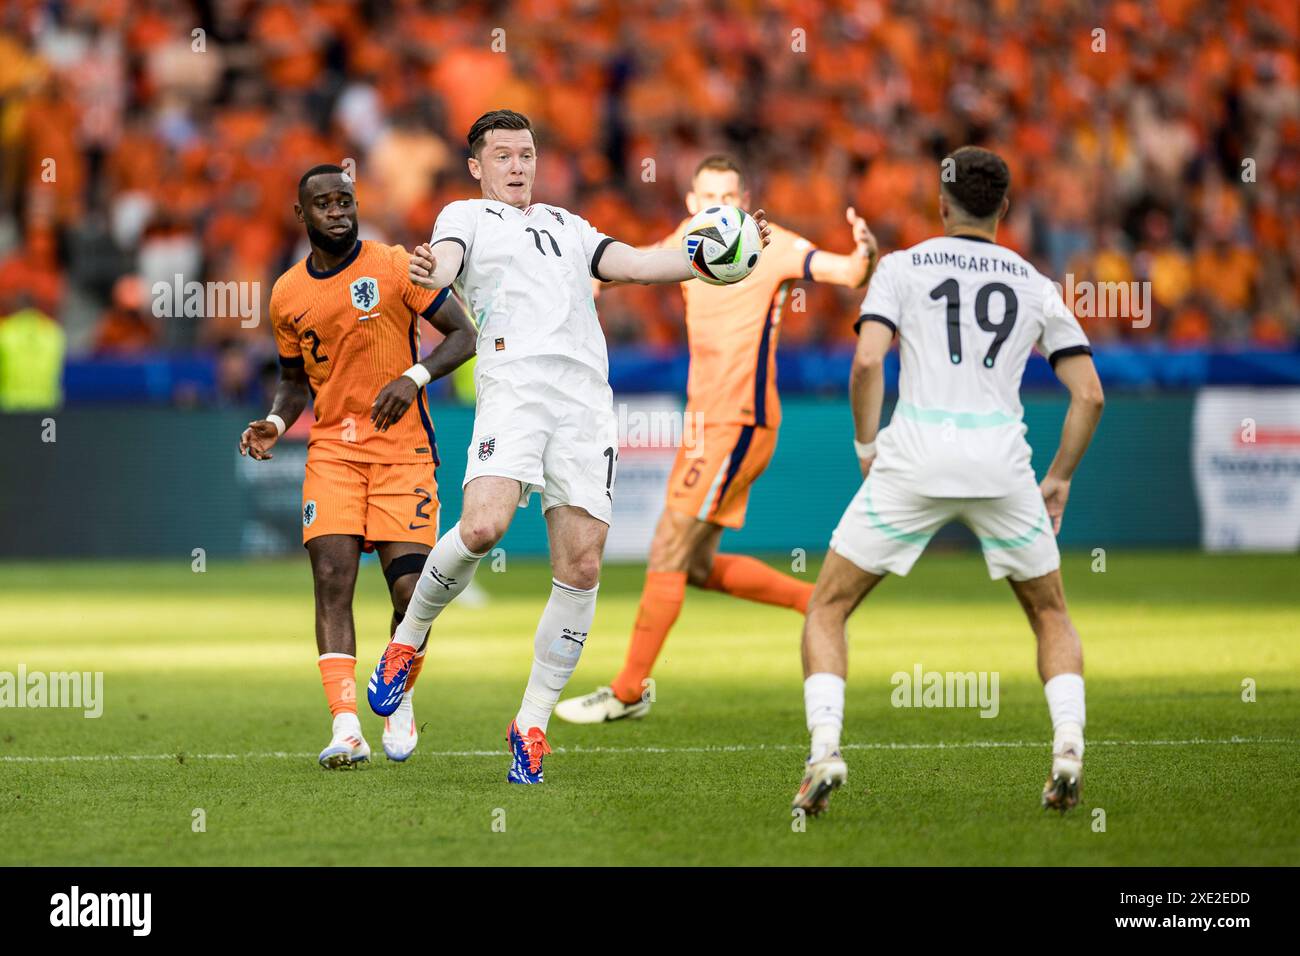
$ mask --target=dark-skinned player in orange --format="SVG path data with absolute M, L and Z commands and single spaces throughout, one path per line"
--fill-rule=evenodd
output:
M 427 290 L 410 283 L 406 249 L 358 239 L 357 205 L 353 179 L 339 166 L 323 165 L 309 169 L 300 180 L 295 215 L 305 225 L 311 254 L 284 273 L 273 287 L 269 307 L 282 370 L 272 406 L 265 419 L 251 422 L 240 438 L 240 452 L 260 461 L 272 458 L 271 449 L 313 398 L 315 418 L 310 434 L 303 492 L 303 540 L 311 560 L 315 597 L 315 628 L 321 676 L 333 721 L 331 740 L 318 759 L 326 769 L 344 769 L 369 760 L 369 748 L 362 734 L 356 704 L 356 647 L 352 603 L 361 552 L 377 549 L 394 608 L 390 631 L 397 627 L 440 528 L 435 468 L 439 462 L 425 388 L 429 381 L 448 374 L 473 355 L 478 331 L 450 290 Z M 385 722 L 383 745 L 388 758 L 402 762 L 413 752 L 417 738 L 410 691 L 423 659 L 423 647 L 409 676 L 402 705 Z M 419 321 L 424 318 L 445 337 L 424 361 L 419 360 Z

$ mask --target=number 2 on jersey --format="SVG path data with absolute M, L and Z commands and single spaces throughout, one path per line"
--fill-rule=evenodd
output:
M 992 368 L 1002 347 L 1014 328 L 1018 311 L 1018 301 L 1013 288 L 999 282 L 992 282 L 981 287 L 977 292 L 975 304 L 975 316 L 978 327 L 987 332 L 993 332 L 995 337 L 983 361 L 985 368 Z M 962 357 L 960 329 L 960 289 L 956 278 L 949 278 L 930 291 L 930 298 L 935 301 L 946 299 L 946 315 L 949 352 L 952 364 L 960 364 Z M 989 317 L 989 299 L 995 293 L 1001 294 L 1004 305 L 1003 320 L 999 323 L 992 322 Z

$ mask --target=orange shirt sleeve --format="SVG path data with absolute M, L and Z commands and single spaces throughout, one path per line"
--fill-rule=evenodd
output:
M 298 337 L 290 319 L 285 304 L 285 279 L 280 279 L 273 288 L 268 307 L 277 349 L 282 365 L 296 365 L 302 363 L 301 349 Z
M 389 261 L 393 277 L 401 290 L 402 301 L 415 313 L 427 318 L 434 304 L 440 304 L 442 294 L 447 290 L 430 290 L 416 285 L 409 280 L 409 254 L 405 248 L 399 245 L 390 247 L 394 251 Z
M 773 229 L 772 250 L 777 252 L 783 276 L 788 279 L 803 280 L 811 280 L 811 255 L 818 250 L 813 243 L 800 235 L 784 229 L 778 231 Z

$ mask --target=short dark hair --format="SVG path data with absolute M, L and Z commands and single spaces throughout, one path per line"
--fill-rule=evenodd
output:
M 536 144 L 536 134 L 529 119 L 523 114 L 507 109 L 497 109 L 484 114 L 473 123 L 467 136 L 470 155 L 477 158 L 483 149 L 487 133 L 492 130 L 528 130 L 532 135 Z
M 744 179 L 744 174 L 737 162 L 728 155 L 719 153 L 707 156 L 698 163 L 692 176 L 692 182 L 702 172 L 706 170 L 722 172 L 735 172 L 743 187 Z
M 298 195 L 301 197 L 306 186 L 310 179 L 318 175 L 325 175 L 329 174 L 338 175 L 347 175 L 347 171 L 340 166 L 333 164 L 318 164 L 305 172 L 300 179 L 298 185 Z
M 984 219 L 997 214 L 1009 188 L 1010 178 L 1009 168 L 1002 158 L 990 150 L 974 146 L 962 146 L 945 157 L 940 187 L 961 209 L 974 218 Z M 950 168 L 952 175 L 945 175 Z

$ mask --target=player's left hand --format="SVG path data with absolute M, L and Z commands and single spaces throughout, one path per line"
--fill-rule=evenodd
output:
M 763 248 L 765 248 L 771 243 L 771 227 L 766 219 L 766 215 L 764 209 L 759 209 L 751 214 L 757 226 L 758 226 Z
M 850 224 L 855 244 L 855 254 L 868 260 L 873 267 L 879 255 L 878 244 L 866 221 L 856 213 L 855 208 L 851 206 L 846 209 L 846 220 Z
M 871 467 L 874 461 L 875 456 L 874 455 L 868 458 L 859 458 L 860 471 L 864 480 L 868 478 Z
M 402 375 L 385 385 L 373 402 L 370 419 L 376 431 L 383 431 L 400 420 L 414 401 L 418 393 L 418 386 L 409 376 Z
M 1044 499 L 1046 510 L 1051 521 L 1054 534 L 1059 534 L 1062 518 L 1068 499 L 1071 482 L 1047 475 L 1040 484 L 1040 489 Z

